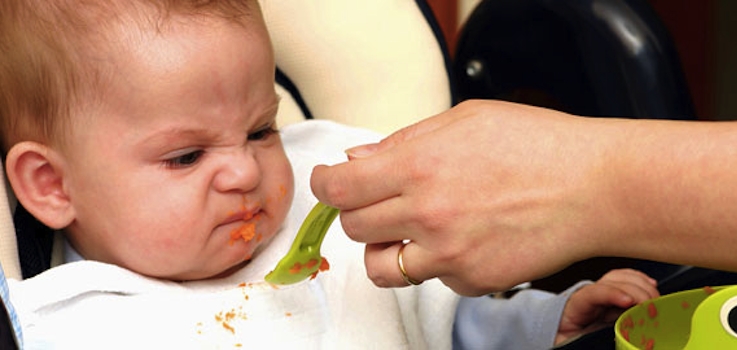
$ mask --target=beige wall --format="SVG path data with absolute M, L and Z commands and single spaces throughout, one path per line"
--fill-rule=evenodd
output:
M 481 0 L 458 0 L 458 19 L 457 23 L 459 28 L 460 28 L 468 17 L 475 7 Z

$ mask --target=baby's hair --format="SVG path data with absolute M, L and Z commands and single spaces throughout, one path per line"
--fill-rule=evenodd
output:
M 34 141 L 48 144 L 62 142 L 70 118 L 75 109 L 94 103 L 104 91 L 105 77 L 104 53 L 115 40 L 122 40 L 114 35 L 121 25 L 137 25 L 142 28 L 159 30 L 175 17 L 206 18 L 222 18 L 240 24 L 259 7 L 255 0 L 0 0 L 0 142 L 3 158 L 15 143 L 23 141 Z

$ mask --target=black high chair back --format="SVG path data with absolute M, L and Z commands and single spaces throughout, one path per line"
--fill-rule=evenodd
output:
M 459 37 L 454 67 L 460 98 L 494 98 L 541 105 L 581 115 L 674 119 L 693 119 L 695 114 L 678 55 L 668 32 L 653 9 L 643 0 L 585 0 L 567 1 L 545 0 L 483 0 L 468 19 Z

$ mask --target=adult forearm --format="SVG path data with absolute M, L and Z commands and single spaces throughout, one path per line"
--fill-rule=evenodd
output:
M 724 269 L 737 270 L 737 255 L 732 251 L 737 245 L 737 122 L 685 122 L 632 120 L 619 122 L 615 146 L 608 156 L 611 160 L 607 176 L 605 194 L 612 198 L 612 215 L 619 223 L 602 234 L 610 238 L 602 240 L 599 255 L 620 255 Z

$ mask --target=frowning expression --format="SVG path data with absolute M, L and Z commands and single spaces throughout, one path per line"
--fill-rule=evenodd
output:
M 293 196 L 293 176 L 275 124 L 278 101 L 274 88 L 274 59 L 265 26 L 260 16 L 254 15 L 243 25 L 210 18 L 195 21 L 175 20 L 161 30 L 120 31 L 120 44 L 113 47 L 106 57 L 110 68 L 109 87 L 98 102 L 86 106 L 73 116 L 70 141 L 64 152 L 66 163 L 64 184 L 75 208 L 75 221 L 64 230 L 75 248 L 86 258 L 118 264 L 147 275 L 180 280 L 213 277 L 246 260 L 273 236 L 286 216 Z M 233 232 L 253 229 L 253 239 L 232 239 Z

